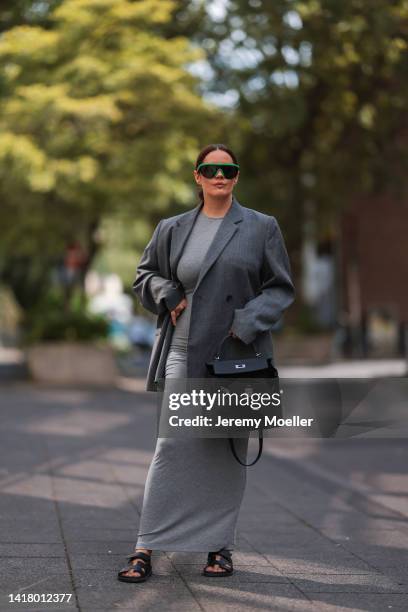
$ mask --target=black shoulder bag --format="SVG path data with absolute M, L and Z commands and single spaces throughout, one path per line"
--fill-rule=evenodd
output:
M 210 377 L 227 378 L 249 378 L 262 379 L 269 384 L 272 383 L 273 389 L 279 389 L 279 378 L 278 371 L 273 365 L 271 357 L 266 357 L 257 351 L 254 343 L 247 345 L 240 340 L 227 335 L 222 340 L 218 349 L 217 353 L 211 362 L 206 362 L 206 366 Z M 270 428 L 274 426 L 258 428 L 259 438 L 259 446 L 258 453 L 254 461 L 248 464 L 241 461 L 236 452 L 233 438 L 229 438 L 230 447 L 235 458 L 242 465 L 248 467 L 253 465 L 258 461 L 261 456 L 263 448 L 263 429 Z M 237 355 L 230 358 L 225 359 L 223 350 L 227 341 L 234 343 L 233 352 Z M 279 405 L 279 414 L 276 416 L 282 416 L 281 408 Z M 248 427 L 248 430 L 252 430 L 256 427 Z

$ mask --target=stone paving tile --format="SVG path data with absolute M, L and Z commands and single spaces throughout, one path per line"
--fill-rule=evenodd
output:
M 337 542 L 331 541 L 310 529 L 310 530 L 301 532 L 295 531 L 280 532 L 279 534 L 273 534 L 268 529 L 266 533 L 262 534 L 258 532 L 254 532 L 251 536 L 246 525 L 245 527 L 245 533 L 250 543 L 254 545 L 260 543 L 265 547 L 269 547 L 273 546 L 274 549 L 278 549 L 284 547 L 289 547 L 290 548 L 294 546 L 313 549 L 318 548 L 328 549 L 336 546 Z
M 67 585 L 71 584 L 69 580 L 69 573 L 64 564 L 57 563 L 55 567 L 60 569 L 60 571 L 55 571 L 53 561 L 62 561 L 59 559 L 53 559 L 48 562 L 48 567 L 43 569 L 37 568 L 36 563 L 22 567 L 14 565 L 14 569 L 3 570 L 0 577 L 0 592 L 5 593 L 23 589 L 28 592 L 56 592 L 57 585 L 60 580 L 65 580 Z M 46 583 L 48 590 L 44 591 Z M 55 589 L 50 591 L 49 589 Z
M 361 525 L 355 516 L 355 523 L 351 526 L 346 524 L 328 525 L 323 525 L 319 527 L 319 531 L 331 539 L 336 540 L 343 538 L 355 543 L 362 542 L 360 543 L 382 546 L 408 547 L 408 531 L 404 529 L 403 525 L 395 521 L 393 525 L 388 524 L 388 527 L 372 526 L 370 521 L 366 520 Z M 406 523 L 408 528 L 408 520 Z
M 127 501 L 122 491 L 121 487 L 103 483 L 96 483 L 84 482 L 77 479 L 69 478 L 61 479 L 57 477 L 55 481 L 55 495 L 62 502 L 81 505 L 88 507 L 96 506 L 102 509 L 108 508 L 111 509 L 120 508 L 123 502 Z
M 117 608 L 134 609 L 145 612 L 161 612 L 171 610 L 179 610 L 183 612 L 200 612 L 200 607 L 195 598 L 183 582 L 151 581 L 145 583 L 137 584 L 117 582 L 119 588 L 112 589 L 105 586 L 99 589 L 92 587 L 79 587 L 77 591 L 81 612 L 92 607 L 99 609 L 104 606 L 111 610 L 116 610 Z
M 46 516 L 42 521 L 38 520 L 12 520 L 3 521 L 3 525 L 0 525 L 1 539 L 1 543 L 59 543 L 61 539 L 59 527 L 54 515 L 53 519 L 49 522 Z
M 401 610 L 404 612 L 408 609 L 408 595 L 398 594 L 360 593 L 356 593 L 327 593 L 313 594 L 312 604 L 315 610 L 319 610 L 319 612 L 384 612 L 390 610 Z
M 300 551 L 288 550 L 283 555 L 275 554 L 267 554 L 266 557 L 271 564 L 284 574 L 293 573 L 340 574 L 371 574 L 375 569 L 363 561 L 351 556 L 346 558 L 343 557 L 341 561 L 337 558 L 333 556 L 327 557 L 320 554 L 320 558 L 306 558 Z
M 68 541 L 67 544 L 68 551 L 70 555 L 83 554 L 96 554 L 100 553 L 105 554 L 123 554 L 123 556 L 129 556 L 134 549 L 135 541 L 130 539 L 126 541 L 117 539 L 119 540 L 93 541 L 85 541 L 87 542 L 78 541 L 72 542 Z
M 51 521 L 55 519 L 55 502 L 51 499 L 45 499 L 41 496 L 36 497 L 23 494 L 7 494 L 5 490 L 4 482 L 0 482 L 1 493 L 0 502 L 0 521 L 25 520 L 29 519 L 34 521 L 47 519 Z
M 353 593 L 371 592 L 376 593 L 403 593 L 407 591 L 406 587 L 391 579 L 381 574 L 377 573 L 355 575 L 355 574 L 342 575 L 334 574 L 313 574 L 307 573 L 303 574 L 297 573 L 291 574 L 287 573 L 286 576 L 303 592 L 311 593 L 316 592 L 330 592 Z
M 352 543 L 347 542 L 345 545 L 350 552 L 365 559 L 367 563 L 369 563 L 376 567 L 385 568 L 388 566 L 394 566 L 399 563 L 406 564 L 408 559 L 408 549 L 385 547 L 379 547 L 367 545 L 365 546 L 361 544 L 355 545 Z
M 289 528 L 295 528 L 303 525 L 296 516 L 287 513 L 285 509 L 275 503 L 269 496 L 265 498 L 262 504 L 259 503 L 259 489 L 248 485 L 247 484 L 248 492 L 252 497 L 251 501 L 244 497 L 238 521 L 238 525 L 251 520 L 255 522 L 259 520 L 267 520 L 274 527 L 278 529 Z
M 203 552 L 166 552 L 168 557 L 174 565 L 182 564 L 185 565 L 193 564 L 204 563 L 207 557 L 207 553 Z
M 71 527 L 64 525 L 64 537 L 71 542 L 95 542 L 99 541 L 104 542 L 111 540 L 128 541 L 132 541 L 136 542 L 138 532 L 137 528 L 127 529 L 117 529 L 99 528 L 95 527 L 91 528 L 87 528 L 80 526 L 73 526 Z
M 239 517 L 236 548 L 233 552 L 235 574 L 224 578 L 207 578 L 201 575 L 207 553 L 153 552 L 153 576 L 148 582 L 140 584 L 120 583 L 116 577 L 135 545 L 146 474 L 154 446 L 150 404 L 138 395 L 106 391 L 44 389 L 36 392 L 31 385 L 9 394 L 4 420 L 11 436 L 0 449 L 0 459 L 17 461 L 3 477 L 3 494 L 0 500 L 0 551 L 2 575 L 6 585 L 0 610 L 21 609 L 15 604 L 9 608 L 4 598 L 9 590 L 24 588 L 26 592 L 72 592 L 53 497 L 56 490 L 59 514 L 71 561 L 82 612 L 123 609 L 130 609 L 164 612 L 175 610 L 220 612 L 269 610 L 301 612 L 382 611 L 392 607 L 406 611 L 408 607 L 408 522 L 390 509 L 326 479 L 307 474 L 300 463 L 265 457 L 248 474 L 248 485 Z M 402 453 L 391 467 L 377 446 L 375 442 L 368 449 L 351 450 L 348 458 L 350 469 L 356 470 L 354 452 L 366 461 L 358 478 L 372 478 L 370 455 L 388 468 L 382 480 L 389 483 L 388 470 L 393 480 L 390 495 L 408 481 Z M 52 489 L 43 437 L 50 422 L 58 436 L 48 436 L 47 441 L 55 476 Z M 78 428 L 77 418 L 78 414 L 88 436 L 64 435 L 67 427 Z M 312 460 L 324 465 L 325 452 L 334 453 L 316 448 Z M 30 608 L 29 612 L 56 608 L 50 604 L 45 607 Z M 338 458 L 343 458 L 349 446 L 344 442 Z M 96 414 L 98 418 L 98 429 L 93 428 Z M 354 471 L 342 478 L 354 478 Z
M 0 542 L 0 558 L 15 557 L 44 557 L 48 558 L 61 557 L 65 557 L 65 550 L 62 542 L 54 543 L 33 543 L 29 542 L 17 543 L 6 543 Z
M 243 532 L 238 529 L 236 533 L 235 544 L 235 548 L 233 552 L 256 552 L 253 546 Z
M 266 582 L 283 583 L 290 584 L 289 579 L 279 572 L 277 569 L 270 566 L 254 566 L 250 565 L 234 564 L 234 572 L 232 575 L 225 577 L 226 582 L 228 579 L 228 584 L 235 584 L 239 585 L 249 582 L 262 583 Z M 212 583 L 219 578 L 212 578 L 200 575 L 204 565 L 204 563 L 191 565 L 178 565 L 177 568 L 185 579 L 190 582 L 192 581 L 204 584 Z M 224 580 L 220 578 L 223 582 Z
M 122 508 L 108 516 L 105 512 L 101 513 L 96 513 L 91 510 L 80 515 L 75 512 L 67 512 L 63 507 L 60 512 L 61 516 L 61 520 L 64 530 L 67 528 L 79 528 L 84 531 L 96 529 L 101 530 L 111 529 L 112 531 L 123 530 L 133 530 L 138 528 L 139 517 L 134 508 L 132 508 L 127 517 L 124 513 Z
M 407 587 L 408 592 L 408 565 L 401 565 L 399 566 L 390 566 L 379 568 L 378 569 L 385 575 L 392 577 L 392 579 L 403 585 Z
M 25 497 L 13 496 L 7 497 L 0 484 L 1 495 L 0 498 L 0 514 L 5 522 L 22 521 L 28 521 L 45 523 L 49 522 L 51 523 L 55 521 L 55 504 L 52 502 L 46 504 L 38 503 L 39 499 Z
M 218 583 L 214 584 L 217 579 L 212 580 L 211 584 L 187 583 L 205 611 L 212 612 L 219 610 L 223 612 L 250 612 L 268 610 L 276 611 L 311 612 L 315 610 L 308 599 L 294 586 L 289 584 L 269 583 L 247 583 L 238 585 L 227 579 L 222 579 L 222 584 Z
M 269 561 L 262 555 L 256 552 L 248 552 L 239 550 L 233 550 L 232 556 L 234 567 L 238 565 L 252 565 L 261 566 L 270 565 Z
M 67 566 L 65 557 L 57 557 L 49 561 L 49 557 L 45 558 L 35 558 L 14 557 L 10 558 L 4 558 L 0 559 L 0 580 L 2 580 L 5 574 L 13 575 L 17 573 L 21 574 L 22 576 L 29 575 L 32 570 L 39 573 L 59 574 L 62 572 L 67 571 Z
M 21 509 L 27 511 L 33 499 L 34 507 L 39 504 L 38 500 L 41 500 L 43 508 L 48 505 L 48 509 L 53 498 L 52 481 L 49 473 L 35 472 L 29 467 L 34 460 L 28 459 L 25 471 L 23 466 L 20 473 L 16 473 L 2 482 L 2 491 L 1 510 L 5 512 L 11 512 L 8 516 L 18 516 Z M 6 465 L 13 460 L 9 457 Z
M 271 563 L 275 563 L 273 559 L 286 560 L 290 561 L 296 559 L 303 563 L 312 562 L 335 564 L 342 566 L 360 566 L 365 563 L 360 558 L 341 546 L 330 543 L 311 544 L 303 545 L 289 544 L 285 545 L 284 543 L 277 544 L 269 541 L 266 536 L 263 542 L 261 537 L 255 536 L 252 542 L 257 552 L 262 553 Z

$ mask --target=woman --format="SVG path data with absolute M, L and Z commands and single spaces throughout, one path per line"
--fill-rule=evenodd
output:
M 206 378 L 206 361 L 212 360 L 222 338 L 229 334 L 247 344 L 255 341 L 258 350 L 267 356 L 274 357 L 270 329 L 294 299 L 294 288 L 291 280 L 289 259 L 276 218 L 241 206 L 232 192 L 239 178 L 239 164 L 233 152 L 225 146 L 220 144 L 206 146 L 197 157 L 194 178 L 200 189 L 200 202 L 194 209 L 160 222 L 144 252 L 138 267 L 133 289 L 144 307 L 158 316 L 156 337 L 151 356 L 147 380 L 147 390 L 158 390 L 161 379 Z M 236 525 L 246 483 L 246 470 L 233 457 L 226 438 L 159 438 L 147 477 L 138 537 L 134 553 L 128 557 L 129 564 L 118 573 L 118 580 L 133 582 L 144 582 L 152 573 L 150 558 L 152 550 L 209 552 L 203 575 L 210 577 L 230 576 L 233 571 L 231 552 L 235 546 Z M 247 452 L 248 438 L 238 438 L 234 444 L 244 461 Z

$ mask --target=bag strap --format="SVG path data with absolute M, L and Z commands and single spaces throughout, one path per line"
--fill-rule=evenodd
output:
M 258 453 L 255 459 L 250 463 L 245 463 L 241 461 L 236 452 L 234 445 L 234 440 L 231 438 L 229 438 L 229 441 L 232 452 L 236 460 L 242 465 L 246 467 L 248 467 L 254 465 L 260 458 L 262 454 L 263 446 L 263 439 L 262 430 L 259 430 L 259 446 Z
M 233 340 L 234 338 L 229 334 L 227 334 L 227 335 L 223 337 L 220 343 L 214 359 L 220 359 L 222 355 L 221 356 L 223 346 L 226 341 L 229 340 Z M 250 343 L 252 347 L 256 357 L 260 357 L 261 353 L 257 352 L 256 346 L 254 341 Z

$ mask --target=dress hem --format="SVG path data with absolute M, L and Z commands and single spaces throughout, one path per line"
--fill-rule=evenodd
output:
M 135 547 L 140 548 L 145 548 L 151 550 L 165 552 L 179 552 L 202 553 L 207 553 L 211 551 L 216 551 L 225 548 L 232 551 L 235 549 L 235 545 L 217 545 L 213 546 L 209 545 L 205 548 L 203 547 L 199 549 L 195 547 L 191 548 L 182 547 L 180 548 L 169 545 L 167 546 L 142 543 L 138 542 Z

